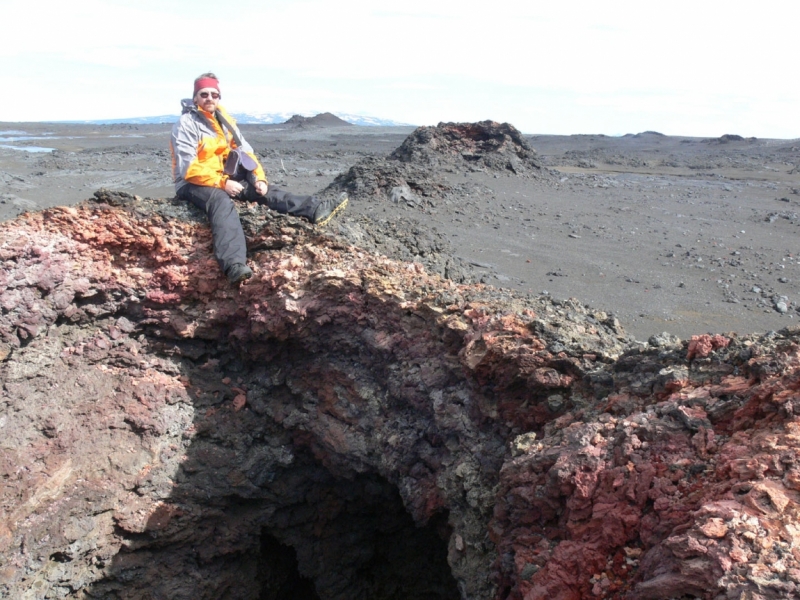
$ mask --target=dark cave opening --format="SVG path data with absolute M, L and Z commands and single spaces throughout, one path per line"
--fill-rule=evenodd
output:
M 154 599 L 199 600 L 460 600 L 462 595 L 448 563 L 448 542 L 451 532 L 446 511 L 440 512 L 422 526 L 415 523 L 403 504 L 398 488 L 380 476 L 360 474 L 351 479 L 335 478 L 319 464 L 306 463 L 275 478 L 274 491 L 293 487 L 291 497 L 273 497 L 278 502 L 232 496 L 216 503 L 208 518 L 193 522 L 191 529 L 176 527 L 162 533 L 127 534 L 127 549 L 114 557 L 110 573 L 87 589 L 87 597 L 114 600 Z M 182 504 L 187 513 L 203 513 L 202 501 L 193 506 Z
M 350 480 L 327 477 L 307 489 L 305 506 L 295 505 L 275 512 L 274 526 L 262 528 L 259 576 L 262 585 L 259 600 L 282 600 L 290 598 L 301 600 L 459 600 L 461 596 L 447 561 L 447 542 L 450 533 L 446 512 L 439 513 L 423 526 L 417 526 L 404 506 L 397 488 L 381 477 L 374 475 L 359 475 Z
M 285 384 L 285 373 L 312 371 L 299 353 L 274 356 L 269 366 L 251 364 L 249 360 L 238 360 L 236 351 L 215 354 L 219 362 L 214 370 L 194 370 L 191 377 L 206 390 L 214 389 L 214 381 L 224 377 L 244 382 L 248 389 L 248 411 L 240 413 L 242 421 L 232 421 L 226 435 L 244 437 L 245 433 L 289 447 L 294 457 L 292 464 L 276 468 L 260 461 L 248 471 L 248 479 L 260 487 L 267 499 L 261 501 L 264 517 L 249 516 L 260 528 L 260 549 L 250 547 L 250 559 L 258 552 L 257 581 L 249 584 L 259 586 L 258 600 L 281 600 L 285 598 L 323 600 L 460 600 L 461 594 L 448 562 L 448 542 L 451 534 L 447 511 L 439 511 L 424 524 L 416 523 L 407 509 L 396 485 L 375 472 L 354 472 L 340 464 L 331 468 L 313 447 L 313 439 L 303 432 L 282 430 L 265 418 L 276 407 L 301 407 L 303 400 Z M 194 444 L 189 456 L 200 458 L 211 451 L 204 449 L 211 438 L 203 434 Z M 196 405 L 201 406 L 205 403 L 197 397 Z
M 296 553 L 293 548 L 282 544 L 265 530 L 261 535 L 261 544 L 257 575 L 260 585 L 258 600 L 321 600 L 316 592 L 312 581 L 299 574 Z
M 448 562 L 448 545 L 451 535 L 447 510 L 440 510 L 423 523 L 415 522 L 394 482 L 362 464 L 333 460 L 304 429 L 287 427 L 285 422 L 275 422 L 274 413 L 287 414 L 292 410 L 308 411 L 308 400 L 286 383 L 287 373 L 312 371 L 301 358 L 274 351 L 270 363 L 254 365 L 228 348 L 210 348 L 202 342 L 177 340 L 159 346 L 159 354 L 180 365 L 179 370 L 191 384 L 190 393 L 195 413 L 194 434 L 165 497 L 165 517 L 151 516 L 142 532 L 116 528 L 124 544 L 101 579 L 92 584 L 88 597 L 127 600 L 146 597 L 188 600 L 461 600 L 462 594 Z M 237 385 L 247 389 L 247 409 L 231 409 Z M 162 481 L 146 479 L 136 488 L 139 495 L 152 493 Z

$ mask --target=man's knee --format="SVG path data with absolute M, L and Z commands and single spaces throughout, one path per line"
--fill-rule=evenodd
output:
M 205 209 L 207 214 L 210 219 L 219 218 L 223 218 L 232 214 L 238 214 L 233 200 L 223 190 L 219 189 L 209 188 L 215 190 L 207 197 Z
M 225 198 L 229 198 L 226 192 L 220 188 L 190 184 L 186 184 L 178 193 L 180 198 L 191 201 L 196 204 L 206 204 L 213 201 L 215 202 Z

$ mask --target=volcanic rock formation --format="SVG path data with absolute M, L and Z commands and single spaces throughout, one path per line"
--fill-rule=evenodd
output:
M 0 228 L 2 372 L 0 532 L 0 596 L 12 598 L 561 598 L 783 598 L 795 596 L 800 581 L 798 511 L 800 499 L 798 333 L 792 329 L 758 338 L 700 337 L 684 343 L 666 335 L 635 345 L 612 317 L 577 303 L 519 296 L 481 285 L 461 285 L 427 274 L 418 266 L 369 254 L 293 219 L 252 206 L 243 215 L 257 275 L 239 289 L 228 288 L 211 255 L 208 226 L 174 204 L 104 193 L 100 202 L 24 215 Z
M 435 127 L 419 127 L 393 152 L 383 159 L 367 157 L 335 179 L 330 188 L 334 190 L 347 190 L 353 198 L 383 198 L 421 208 L 435 206 L 436 201 L 449 197 L 452 187 L 443 177 L 443 173 L 467 170 L 484 170 L 490 172 L 509 172 L 522 177 L 548 177 L 548 172 L 542 168 L 533 149 L 514 126 L 506 123 L 500 124 L 489 120 L 476 123 L 441 123 Z

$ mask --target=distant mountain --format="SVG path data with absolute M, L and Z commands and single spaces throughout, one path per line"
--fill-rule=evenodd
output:
M 315 118 L 324 114 L 334 116 L 350 124 L 364 126 L 414 126 L 410 124 L 387 119 L 343 113 L 306 112 L 302 113 L 287 112 L 273 113 L 234 113 L 231 114 L 239 124 L 282 124 L 297 116 L 309 118 Z M 137 125 L 152 124 L 166 124 L 173 123 L 178 120 L 179 114 L 157 116 L 91 120 L 59 121 L 63 123 L 98 124 L 133 124 Z
M 285 124 L 300 127 L 333 127 L 352 126 L 354 125 L 329 112 L 327 112 L 311 117 L 306 117 L 299 115 L 295 115 L 285 122 Z

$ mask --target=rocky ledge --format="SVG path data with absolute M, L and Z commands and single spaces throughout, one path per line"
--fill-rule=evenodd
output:
M 212 256 L 209 230 L 200 218 L 169 202 L 105 193 L 80 206 L 29 213 L 0 226 L 0 378 L 0 596 L 9 598 L 374 599 L 786 598 L 800 596 L 800 468 L 797 449 L 800 444 L 800 330 L 787 330 L 758 337 L 700 336 L 684 342 L 663 334 L 644 344 L 630 339 L 613 317 L 578 302 L 526 297 L 478 284 L 462 285 L 426 273 L 421 266 L 368 253 L 305 224 L 252 206 L 242 212 L 256 276 L 240 288 L 229 289 Z

